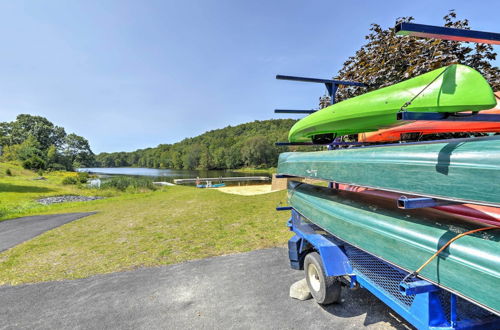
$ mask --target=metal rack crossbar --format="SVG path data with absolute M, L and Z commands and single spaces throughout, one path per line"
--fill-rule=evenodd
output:
M 395 30 L 396 34 L 438 39 L 457 41 L 482 43 L 495 44 L 500 44 L 500 33 L 470 30 L 438 26 L 420 24 L 404 22 L 396 25 Z
M 305 82 L 320 83 L 324 84 L 327 90 L 330 97 L 330 104 L 335 104 L 335 96 L 339 85 L 354 86 L 363 87 L 367 87 L 367 85 L 363 83 L 359 82 L 328 79 L 314 78 L 294 76 L 284 75 L 276 75 L 276 79 L 280 80 L 284 80 Z M 275 113 L 294 113 L 309 114 L 314 112 L 317 110 L 297 110 L 279 109 L 275 109 Z

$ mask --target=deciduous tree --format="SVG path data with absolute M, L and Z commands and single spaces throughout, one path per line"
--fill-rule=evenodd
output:
M 94 155 L 91 149 L 87 140 L 82 137 L 72 133 L 66 136 L 65 140 L 64 149 L 64 156 L 68 158 L 68 162 L 74 167 L 88 166 L 92 166 L 94 163 Z
M 491 62 L 497 58 L 492 45 L 421 38 L 396 35 L 393 27 L 383 29 L 379 24 L 371 24 L 370 32 L 365 38 L 368 42 L 360 48 L 354 56 L 349 57 L 335 79 L 364 82 L 370 86 L 368 88 L 354 87 L 339 87 L 336 100 L 338 101 L 399 82 L 447 65 L 458 63 L 470 66 L 481 72 L 495 90 L 500 90 L 500 69 Z M 463 29 L 471 29 L 468 19 L 458 20 L 455 11 L 451 10 L 444 18 L 444 26 Z M 412 16 L 397 19 L 396 23 L 415 21 Z

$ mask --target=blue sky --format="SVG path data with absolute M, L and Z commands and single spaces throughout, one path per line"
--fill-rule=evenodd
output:
M 392 26 L 397 17 L 414 15 L 417 23 L 442 25 L 442 18 L 449 9 L 455 8 L 460 18 L 468 18 L 473 29 L 498 32 L 500 28 L 499 20 L 500 2 L 496 1 L 245 1 L 167 1 L 113 1 L 109 0 L 91 1 L 18 1 L 0 0 L 0 121 L 13 121 L 18 113 L 28 113 L 44 116 L 56 124 L 87 138 L 95 152 L 130 151 L 165 143 L 173 143 L 209 130 L 256 120 L 283 117 L 273 113 L 274 108 L 313 108 L 324 91 L 321 85 L 278 81 L 274 79 L 276 73 L 316 77 L 331 77 L 340 69 L 343 61 L 362 45 L 371 23 L 378 23 L 385 27 Z

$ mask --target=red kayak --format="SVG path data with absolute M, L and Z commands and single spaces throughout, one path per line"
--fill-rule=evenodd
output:
M 452 214 L 460 217 L 467 221 L 479 222 L 484 224 L 497 226 L 500 225 L 500 208 L 471 204 L 453 204 L 449 205 L 438 206 L 431 208 L 438 212 L 444 214 Z M 402 195 L 397 193 L 372 189 L 349 185 L 340 184 L 338 189 L 342 190 L 356 192 L 361 194 L 374 196 L 386 199 L 393 199 L 395 204 Z
M 500 132 L 500 122 L 450 122 L 428 121 L 417 121 L 411 123 L 386 129 L 383 129 L 373 132 L 362 133 L 358 134 L 358 142 L 384 142 L 401 141 L 401 134 L 414 133 L 419 133 L 423 135 L 427 134 L 444 133 L 472 132 L 477 133 L 483 132 L 498 133 Z M 500 91 L 495 93 L 497 100 L 497 106 L 492 109 L 479 112 L 482 114 L 500 114 L 500 105 L 498 101 L 500 98 Z

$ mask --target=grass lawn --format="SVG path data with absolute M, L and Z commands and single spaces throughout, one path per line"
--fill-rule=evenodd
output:
M 55 176 L 44 182 L 34 181 L 15 176 L 10 178 L 0 177 L 0 184 L 12 187 L 8 192 L 0 191 L 0 200 L 2 207 L 8 207 L 10 195 L 18 201 L 9 204 L 18 210 L 14 213 L 7 211 L 11 215 L 92 211 L 99 211 L 95 215 L 72 222 L 50 231 L 0 254 L 0 285 L 87 277 L 96 274 L 133 269 L 138 267 L 171 264 L 188 260 L 283 245 L 291 235 L 286 226 L 287 212 L 276 212 L 275 208 L 279 203 L 286 204 L 286 191 L 281 191 L 263 195 L 247 196 L 227 194 L 214 190 L 177 186 L 146 193 L 121 193 L 107 199 L 89 202 L 67 203 L 42 207 L 33 205 L 32 198 L 62 193 L 93 194 L 93 191 L 58 185 L 59 179 Z M 11 186 L 23 186 L 21 193 L 17 191 Z
M 38 214 L 51 209 L 51 207 L 44 206 L 36 202 L 37 199 L 42 197 L 73 194 L 78 195 L 96 195 L 96 194 L 108 196 L 116 195 L 119 193 L 112 191 L 100 191 L 88 189 L 80 189 L 73 185 L 62 185 L 61 182 L 67 175 L 75 175 L 75 173 L 65 172 L 50 172 L 42 174 L 48 180 L 34 180 L 41 176 L 34 172 L 24 169 L 17 164 L 0 162 L 0 221 L 6 219 L 33 214 Z M 12 176 L 5 175 L 8 168 L 11 172 Z

